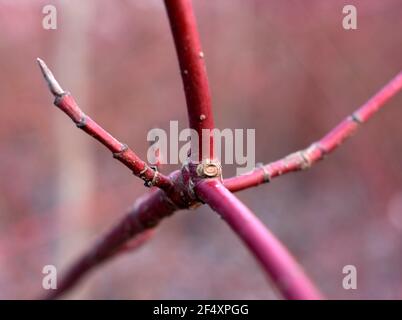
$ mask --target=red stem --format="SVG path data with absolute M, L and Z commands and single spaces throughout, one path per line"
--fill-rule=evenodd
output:
M 320 294 L 288 251 L 251 211 L 217 180 L 204 180 L 196 185 L 196 191 L 198 196 L 214 210 L 221 215 L 223 219 L 227 222 L 236 234 L 241 238 L 256 257 L 285 298 L 290 299 L 322 299 Z
M 68 269 L 63 277 L 58 282 L 57 290 L 53 290 L 45 297 L 48 299 L 54 299 L 65 293 L 84 277 L 88 272 L 128 248 L 125 246 L 130 244 L 129 240 L 135 237 L 132 241 L 134 242 L 130 249 L 134 249 L 144 242 L 151 235 L 147 232 L 155 227 L 160 220 L 171 215 L 178 208 L 169 200 L 164 192 L 155 188 L 149 193 L 138 199 L 131 210 L 108 232 L 93 246 L 75 262 Z
M 205 158 L 213 158 L 213 138 L 205 139 L 207 141 L 202 141 L 202 130 L 207 128 L 206 133 L 214 128 L 214 123 L 211 102 L 211 98 L 204 59 L 204 54 L 202 50 L 191 1 L 189 0 L 165 0 L 166 7 L 174 40 L 178 57 L 184 89 L 186 98 L 189 122 L 190 128 L 195 129 L 199 135 L 198 147 L 199 149 L 198 160 L 203 160 L 203 149 L 208 148 L 210 152 L 205 155 Z M 192 149 L 194 154 L 194 144 Z
M 357 130 L 360 125 L 366 122 L 382 108 L 393 97 L 402 89 L 402 71 L 397 75 L 368 101 L 351 115 L 345 119 L 321 139 L 307 148 L 289 155 L 281 159 L 258 168 L 249 173 L 224 180 L 224 184 L 230 191 L 234 192 L 249 188 L 271 180 L 273 178 L 291 172 L 309 168 L 318 161 L 323 159 L 324 156 L 332 152 L 336 149 Z
M 322 297 L 289 253 L 252 213 L 217 180 L 204 180 L 195 173 L 195 167 L 190 163 L 179 172 L 173 173 L 168 177 L 158 173 L 151 168 L 132 151 L 112 136 L 81 111 L 70 94 L 64 92 L 44 62 L 38 59 L 39 65 L 52 93 L 56 98 L 55 104 L 62 110 L 83 130 L 95 138 L 112 151 L 113 155 L 127 166 L 149 186 L 157 186 L 163 190 L 153 189 L 150 193 L 139 199 L 132 210 L 93 247 L 77 261 L 72 266 L 58 284 L 58 289 L 47 298 L 54 298 L 64 293 L 92 269 L 124 250 L 129 240 L 141 234 L 140 238 L 134 238 L 130 248 L 134 248 L 148 238 L 150 230 L 162 219 L 170 215 L 179 208 L 189 208 L 199 204 L 196 194 L 219 213 L 242 239 L 258 259 L 285 297 L 292 299 L 318 299 Z M 214 126 L 208 82 L 202 53 L 191 2 L 187 0 L 165 0 L 166 6 L 180 64 L 187 104 L 190 127 L 196 130 L 200 137 L 198 161 L 213 158 L 213 139 L 202 140 L 202 129 L 213 130 Z M 233 192 L 268 181 L 272 178 L 281 174 L 306 168 L 322 158 L 326 154 L 331 152 L 355 131 L 360 124 L 366 121 L 402 88 L 402 74 L 400 74 L 367 103 L 318 142 L 306 149 L 258 169 L 246 175 L 225 180 L 225 186 Z M 202 152 L 207 146 L 211 153 L 206 155 Z M 195 193 L 192 187 L 196 182 Z
M 156 186 L 164 190 L 168 190 L 172 187 L 172 183 L 169 178 L 158 172 L 150 167 L 141 159 L 126 145 L 120 142 L 88 116 L 81 110 L 70 93 L 65 92 L 60 86 L 44 62 L 38 58 L 38 63 L 51 91 L 55 97 L 55 101 L 54 104 L 71 118 L 74 123 L 81 129 L 107 147 L 113 154 L 113 156 L 132 170 L 134 174 L 144 180 L 146 186 Z

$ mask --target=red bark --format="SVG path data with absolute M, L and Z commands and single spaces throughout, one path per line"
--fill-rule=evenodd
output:
M 189 127 L 197 131 L 199 139 L 198 144 L 199 150 L 198 161 L 203 160 L 203 150 L 209 147 L 209 153 L 206 158 L 213 158 L 213 136 L 209 137 L 206 141 L 202 141 L 202 129 L 210 130 L 214 129 L 214 123 L 212 109 L 211 98 L 204 59 L 204 54 L 202 50 L 192 5 L 191 0 L 165 0 L 165 3 L 174 40 L 178 57 L 186 99 L 189 122 Z
M 44 76 L 47 81 L 51 91 L 55 97 L 55 101 L 54 104 L 71 118 L 74 123 L 81 129 L 104 145 L 112 152 L 114 157 L 127 166 L 137 176 L 144 180 L 146 186 L 156 186 L 164 190 L 168 190 L 172 185 L 170 179 L 149 166 L 132 151 L 127 145 L 120 142 L 100 126 L 82 111 L 77 104 L 71 94 L 64 91 L 55 79 L 53 75 L 44 62 L 38 58 L 38 63 Z
M 321 299 L 321 295 L 288 251 L 278 240 L 249 209 L 228 190 L 224 186 L 220 181 L 216 180 L 203 181 L 196 185 L 196 191 L 199 197 L 221 216 L 248 247 L 258 260 L 275 285 L 285 298 L 290 299 Z
M 317 299 L 321 296 L 301 269 L 283 246 L 244 205 L 227 190 L 236 191 L 264 182 L 284 173 L 307 168 L 340 145 L 362 123 L 366 121 L 402 88 L 402 74 L 398 76 L 360 109 L 344 121 L 322 139 L 308 148 L 256 170 L 247 175 L 224 180 L 225 188 L 221 182 L 216 179 L 221 173 L 220 163 L 209 163 L 213 156 L 198 159 L 202 164 L 189 162 L 180 170 L 167 176 L 157 173 L 123 144 L 114 138 L 80 110 L 70 94 L 65 93 L 41 59 L 39 64 L 53 94 L 56 98 L 55 104 L 69 116 L 79 127 L 99 141 L 112 151 L 115 157 L 131 169 L 150 186 L 157 186 L 162 190 L 152 189 L 150 193 L 139 199 L 127 215 L 80 258 L 67 272 L 61 280 L 57 289 L 47 298 L 54 298 L 64 293 L 91 270 L 123 250 L 128 241 L 139 234 L 156 226 L 159 221 L 180 209 L 193 207 L 200 204 L 201 198 L 222 216 L 245 243 L 257 258 L 284 296 L 291 299 Z M 214 126 L 208 82 L 201 47 L 190 0 L 165 0 L 180 65 L 186 97 L 190 127 L 198 132 L 201 140 L 203 129 L 212 130 Z M 209 138 L 202 147 L 211 147 L 213 140 Z
M 129 240 L 138 235 L 143 235 L 142 232 L 147 232 L 156 226 L 160 220 L 171 215 L 177 208 L 167 197 L 163 190 L 153 189 L 151 192 L 138 199 L 133 206 L 123 218 L 94 245 L 76 261 L 71 265 L 58 283 L 57 290 L 53 290 L 44 298 L 51 299 L 56 298 L 63 294 L 83 278 L 88 272 L 127 248 L 126 246 Z M 147 239 L 140 239 L 136 247 L 141 243 Z
M 249 188 L 271 180 L 273 178 L 290 172 L 302 170 L 310 168 L 313 164 L 322 159 L 328 154 L 332 152 L 336 149 L 358 129 L 360 125 L 366 122 L 382 108 L 393 97 L 402 89 L 402 71 L 396 76 L 368 101 L 350 116 L 346 118 L 327 134 L 322 138 L 305 149 L 291 154 L 283 158 L 260 167 L 250 172 L 240 176 L 229 178 L 224 180 L 224 184 L 230 191 L 234 192 Z

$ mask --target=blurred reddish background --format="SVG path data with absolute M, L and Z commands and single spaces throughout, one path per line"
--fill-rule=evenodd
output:
M 75 128 L 66 116 L 52 106 L 52 100 L 34 59 L 41 56 L 54 71 L 64 88 L 72 92 L 83 109 L 107 129 L 145 158 L 148 145 L 145 135 L 153 127 L 169 128 L 169 120 L 178 120 L 181 127 L 186 127 L 186 109 L 177 60 L 162 0 L 80 1 L 0 0 L 0 298 L 35 298 L 42 293 L 42 267 L 48 264 L 56 265 L 60 275 L 71 260 L 85 250 L 103 230 L 107 229 L 144 190 L 143 185 L 102 146 Z M 328 1 L 194 0 L 208 70 L 217 126 L 222 128 L 256 128 L 257 162 L 269 162 L 307 145 L 320 137 L 365 101 L 402 68 L 402 43 L 400 39 L 402 4 L 401 0 Z M 402 95 L 400 95 L 336 153 L 309 171 L 285 176 L 269 184 L 238 194 L 290 249 L 328 298 L 402 298 L 402 126 Z M 93 272 L 65 298 L 173 298 L 207 298 L 264 299 L 277 297 L 253 258 L 223 222 L 207 207 L 193 211 L 182 211 L 161 224 L 155 238 L 136 252 L 121 256 Z M 354 4 L 358 11 L 358 30 L 347 31 L 342 28 L 342 9 L 345 4 Z M 52 3 L 58 10 L 58 30 L 44 30 L 42 7 Z M 344 290 L 342 268 L 349 264 L 356 265 L 358 273 L 358 290 Z M 224 176 L 235 174 L 234 166 L 225 166 Z M 168 172 L 178 166 L 165 166 L 162 171 Z

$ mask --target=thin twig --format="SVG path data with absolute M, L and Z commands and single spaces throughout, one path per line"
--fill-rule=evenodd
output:
M 57 81 L 52 73 L 43 60 L 38 58 L 37 61 L 47 83 L 51 91 L 55 98 L 54 104 L 69 116 L 78 127 L 93 137 L 109 149 L 113 154 L 113 156 L 132 170 L 134 174 L 144 180 L 146 187 L 156 186 L 164 190 L 168 190 L 172 185 L 170 179 L 149 166 L 132 151 L 127 145 L 120 142 L 88 116 L 80 109 L 71 94 L 64 91 Z
M 224 180 L 224 184 L 230 191 L 235 192 L 255 186 L 265 182 L 269 182 L 273 178 L 291 172 L 302 170 L 310 168 L 313 164 L 322 159 L 336 149 L 359 128 L 362 124 L 366 122 L 382 108 L 393 97 L 402 89 L 402 72 L 396 76 L 368 101 L 351 115 L 345 119 L 321 139 L 319 141 L 312 144 L 306 149 L 293 153 L 281 159 L 259 167 L 250 172 L 240 176 L 229 178 Z
M 197 195 L 223 218 L 248 247 L 258 260 L 268 275 L 284 297 L 288 299 L 321 299 L 321 295 L 289 252 L 249 209 L 228 190 L 227 190 L 219 180 L 215 179 L 211 180 L 204 180 L 196 185 L 196 189 Z

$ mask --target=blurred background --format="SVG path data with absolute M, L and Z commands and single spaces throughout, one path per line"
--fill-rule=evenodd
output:
M 78 1 L 0 0 L 0 299 L 35 298 L 42 294 L 42 266 L 50 264 L 57 266 L 60 276 L 70 262 L 92 244 L 100 233 L 112 225 L 145 189 L 142 183 L 112 157 L 108 150 L 76 128 L 64 114 L 52 106 L 53 101 L 36 64 L 36 56 L 47 62 L 64 88 L 72 92 L 82 109 L 118 138 L 128 144 L 145 159 L 148 146 L 145 135 L 154 127 L 169 129 L 169 120 L 178 120 L 181 128 L 186 127 L 186 107 L 176 56 L 162 0 Z M 308 145 L 316 140 L 363 103 L 402 68 L 402 42 L 400 38 L 402 6 L 401 0 L 328 1 L 194 0 L 213 98 L 217 128 L 256 128 L 256 162 L 269 162 Z M 384 298 L 402 298 L 402 128 L 402 98 L 401 94 L 339 150 L 309 171 L 287 175 L 263 186 L 237 194 L 289 248 L 322 291 L 331 299 Z M 64 298 L 126 299 L 230 299 L 274 299 L 278 298 L 251 255 L 226 225 L 207 207 L 192 211 L 182 211 L 161 223 L 154 238 L 135 252 L 120 256 L 94 271 Z M 350 3 L 357 7 L 358 30 L 347 31 L 342 28 L 342 7 Z M 49 4 L 57 7 L 57 31 L 42 28 L 43 7 Z M 357 290 L 344 290 L 342 268 L 350 264 L 357 267 Z M 235 174 L 235 166 L 224 166 L 224 177 Z M 162 171 L 166 173 L 179 166 L 163 166 Z

